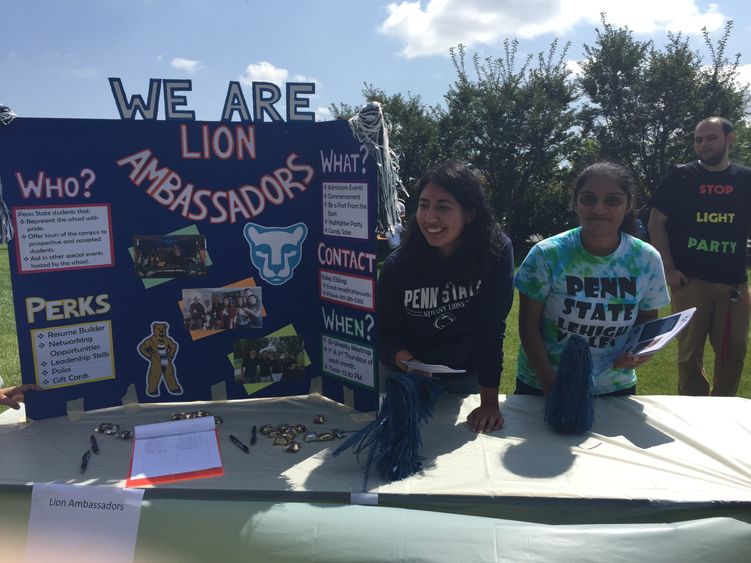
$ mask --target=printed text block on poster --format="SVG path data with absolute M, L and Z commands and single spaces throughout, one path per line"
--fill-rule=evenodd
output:
M 374 311 L 375 281 L 369 277 L 347 274 L 321 269 L 319 275 L 320 299 L 368 311 Z
M 366 183 L 346 183 L 324 182 L 322 186 L 323 228 L 323 235 L 364 240 L 368 240 L 369 225 L 368 220 L 368 205 L 367 200 L 368 192 Z
M 115 374 L 112 346 L 111 321 L 99 321 L 99 322 L 62 326 L 50 328 L 30 330 L 37 383 L 45 388 L 54 388 L 114 378 Z
M 111 230 L 111 212 L 109 204 L 94 204 L 69 206 L 58 205 L 43 207 L 17 207 L 13 209 L 16 232 L 17 257 L 19 273 L 33 273 L 113 266 L 113 246 Z
M 322 372 L 374 389 L 374 380 L 375 356 L 373 347 L 358 344 L 326 335 L 322 335 Z

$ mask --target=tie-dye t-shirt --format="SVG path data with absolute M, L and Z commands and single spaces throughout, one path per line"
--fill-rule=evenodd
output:
M 596 394 L 608 393 L 636 385 L 635 370 L 612 368 L 613 363 L 621 353 L 629 331 L 634 324 L 639 310 L 657 309 L 670 302 L 659 252 L 650 245 L 627 234 L 622 234 L 620 243 L 615 252 L 607 256 L 594 256 L 583 248 L 580 238 L 580 227 L 541 241 L 532 248 L 515 275 L 515 287 L 532 300 L 544 301 L 541 330 L 551 366 L 557 371 L 560 356 L 570 335 L 577 334 L 586 339 L 591 350 Z M 517 375 L 524 383 L 537 388 L 541 386 L 521 347 L 518 356 Z

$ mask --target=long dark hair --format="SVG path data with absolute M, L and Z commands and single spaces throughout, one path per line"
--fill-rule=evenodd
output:
M 636 226 L 635 215 L 633 209 L 633 195 L 635 183 L 632 175 L 626 167 L 617 163 L 609 161 L 601 161 L 590 165 L 582 171 L 575 181 L 572 192 L 572 209 L 576 209 L 576 202 L 579 194 L 583 187 L 590 179 L 598 177 L 603 177 L 611 179 L 616 182 L 625 194 L 627 198 L 628 210 L 619 229 L 622 232 L 632 235 L 636 234 Z
M 416 198 L 419 198 L 424 188 L 431 183 L 439 186 L 454 196 L 464 212 L 474 212 L 473 220 L 465 226 L 461 236 L 461 245 L 456 253 L 463 261 L 469 273 L 476 273 L 488 265 L 490 257 L 500 257 L 502 250 L 502 231 L 494 216 L 479 178 L 473 171 L 460 161 L 449 160 L 429 170 L 419 181 Z M 435 250 L 429 245 L 417 224 L 416 216 L 414 212 L 409 218 L 402 247 L 402 254 L 406 259 L 421 261 L 434 256 Z

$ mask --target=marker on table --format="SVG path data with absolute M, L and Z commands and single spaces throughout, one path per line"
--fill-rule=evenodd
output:
M 252 426 L 251 434 L 250 445 L 253 446 L 256 444 L 257 440 L 257 429 L 255 425 Z
M 245 453 L 249 455 L 249 448 L 241 441 L 236 437 L 235 436 L 230 434 L 229 437 L 233 444 L 234 444 Z
M 90 450 L 87 450 L 83 456 L 82 455 L 81 469 L 81 473 L 85 472 L 86 469 L 88 465 L 91 454 Z
M 100 452 L 97 441 L 94 435 L 92 433 L 90 436 L 91 447 L 91 451 L 95 454 L 99 454 Z

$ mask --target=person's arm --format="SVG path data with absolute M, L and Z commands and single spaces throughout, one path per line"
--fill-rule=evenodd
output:
M 622 355 L 617 358 L 613 365 L 614 368 L 629 369 L 634 369 L 642 365 L 651 359 L 654 354 L 649 354 L 636 357 L 625 351 Z M 636 326 L 658 318 L 658 309 L 652 309 L 650 310 L 639 310 L 634 325 Z
M 260 309 L 250 308 L 246 308 L 245 310 L 251 325 L 260 325 L 261 321 L 261 316 Z
M 666 284 L 663 264 L 659 253 L 649 246 L 645 246 L 643 253 L 639 259 L 641 263 L 648 265 L 643 274 L 639 284 L 644 288 L 637 315 L 634 322 L 635 326 L 657 319 L 660 308 L 670 303 L 670 299 Z M 653 354 L 645 355 L 635 358 L 630 354 L 624 352 L 613 364 L 615 368 L 632 369 L 638 367 L 650 360 Z
M 498 400 L 498 387 L 480 387 L 480 395 L 481 405 L 473 410 L 466 418 L 472 430 L 478 433 L 484 433 L 497 430 L 503 427 L 505 421 L 501 412 Z
M 634 325 L 639 325 L 649 321 L 654 320 L 658 318 L 658 309 L 651 309 L 649 310 L 639 310 Z
M 396 272 L 396 262 L 392 256 L 385 261 L 378 279 L 378 296 L 379 318 L 378 334 L 379 342 L 379 360 L 394 371 L 409 371 L 401 361 L 415 359 L 408 348 L 408 339 L 405 334 L 407 319 L 401 301 Z
M 666 280 L 670 287 L 677 287 L 685 285 L 687 281 L 685 274 L 676 268 L 671 252 L 669 240 L 666 228 L 668 217 L 658 209 L 653 207 L 650 213 L 648 225 L 651 244 L 657 249 L 661 256 L 664 268 Z
M 500 259 L 492 265 L 489 274 L 481 286 L 480 300 L 477 306 L 478 316 L 473 320 L 472 343 L 472 351 L 477 370 L 478 382 L 480 386 L 480 405 L 468 415 L 467 420 L 472 430 L 476 432 L 490 432 L 503 427 L 504 421 L 499 405 L 498 398 L 500 379 L 503 366 L 503 346 L 507 317 L 512 305 L 514 292 L 513 285 L 514 270 L 513 251 L 510 240 L 506 239 Z
M 533 300 L 520 291 L 519 296 L 519 311 L 518 324 L 520 341 L 528 360 L 540 383 L 545 394 L 551 389 L 556 375 L 549 360 L 547 350 L 541 332 L 541 325 L 544 306 L 544 301 Z
M 0 389 L 0 405 L 4 405 L 16 410 L 20 409 L 20 403 L 24 402 L 24 393 L 28 391 L 41 391 L 43 388 L 35 384 L 23 384 L 18 386 L 5 388 Z

